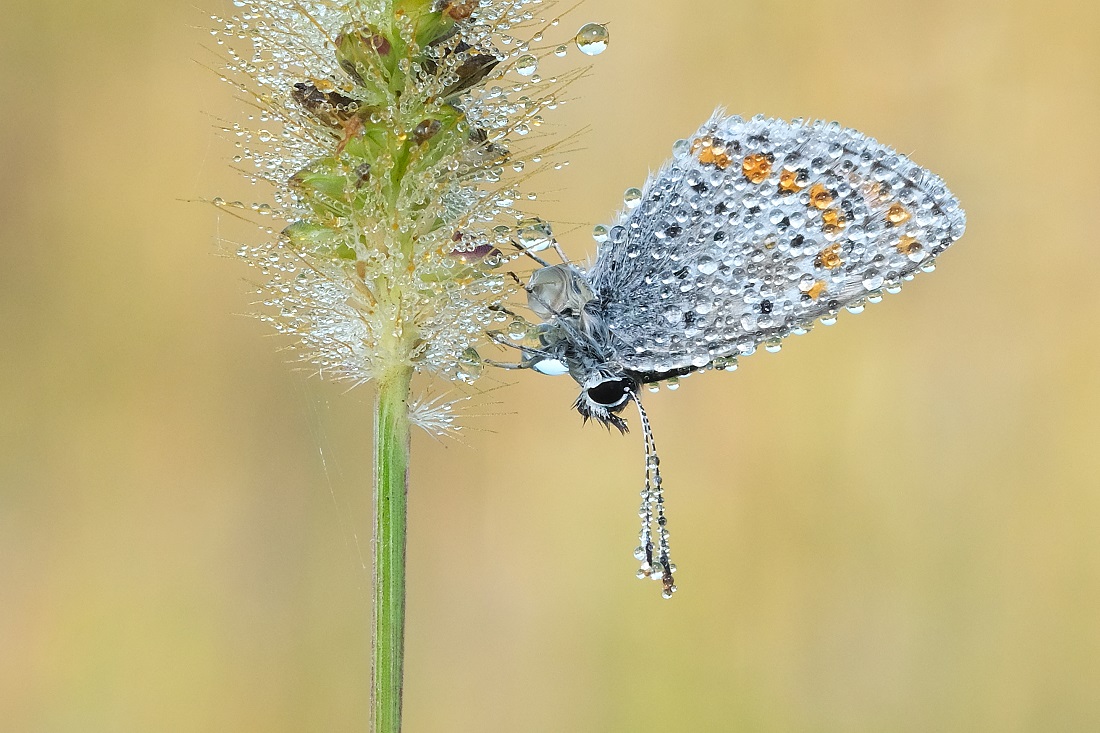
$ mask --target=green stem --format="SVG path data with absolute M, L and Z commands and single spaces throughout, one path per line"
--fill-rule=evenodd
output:
M 376 413 L 374 462 L 375 476 L 374 506 L 375 510 L 373 586 L 371 725 L 372 733 L 399 733 L 401 724 L 404 642 L 406 541 L 407 531 L 407 487 L 410 440 L 408 413 L 408 399 L 412 368 L 402 366 L 389 371 L 377 382 L 378 392 Z

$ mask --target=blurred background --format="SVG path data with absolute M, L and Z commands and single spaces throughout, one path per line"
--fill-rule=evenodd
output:
M 647 399 L 663 460 L 680 589 L 673 603 L 633 576 L 642 441 L 580 425 L 572 381 L 516 373 L 472 406 L 461 442 L 415 435 L 411 497 L 406 727 L 407 731 L 1100 731 L 1100 404 L 1096 232 L 1100 161 L 1100 6 L 1095 1 L 841 0 L 826 3 L 705 0 L 682 4 L 589 0 L 559 28 L 563 40 L 588 19 L 609 23 L 611 44 L 554 119 L 562 131 L 591 128 L 540 205 L 575 258 L 595 250 L 588 232 L 720 104 L 737 113 L 836 118 L 904 151 L 946 179 L 969 213 L 968 235 L 900 296 L 743 363 L 738 373 L 699 375 Z M 245 114 L 211 70 L 207 14 L 232 12 L 229 1 L 5 0 L 0 28 L 0 460 L 0 731 L 16 733 L 170 731 L 365 731 L 368 712 L 370 388 L 351 391 L 301 372 L 253 312 L 247 267 L 219 255 L 219 239 L 258 242 L 261 233 L 194 199 L 263 199 L 229 168 L 233 147 L 215 132 L 216 121 Z

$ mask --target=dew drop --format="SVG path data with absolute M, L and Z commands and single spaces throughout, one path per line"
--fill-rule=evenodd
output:
M 590 56 L 598 55 L 604 51 L 608 47 L 609 35 L 607 29 L 603 25 L 595 23 L 586 23 L 578 32 L 574 40 L 578 49 L 583 53 Z
M 864 272 L 862 279 L 862 283 L 865 288 L 870 291 L 876 290 L 882 287 L 884 279 L 881 273 L 874 268 L 870 268 Z
M 555 48 L 554 53 L 557 57 L 561 58 L 566 56 L 567 52 L 567 46 L 563 45 L 559 45 L 559 46 Z
M 518 319 L 512 321 L 507 328 L 507 335 L 511 340 L 518 341 L 526 337 L 528 329 L 527 324 L 523 321 Z
M 551 225 L 545 221 L 535 218 L 521 220 L 518 235 L 521 245 L 528 251 L 541 251 L 548 248 L 554 241 Z
M 592 232 L 592 236 L 595 241 L 599 243 L 602 243 L 607 241 L 609 237 L 609 231 L 607 227 L 601 224 L 594 227 Z
M 517 73 L 523 76 L 530 76 L 534 74 L 537 69 L 538 61 L 533 55 L 527 54 L 518 58 L 515 63 L 514 68 Z
M 641 200 L 642 193 L 640 189 L 631 187 L 625 190 L 623 199 L 624 203 L 628 209 L 633 209 L 637 207 Z

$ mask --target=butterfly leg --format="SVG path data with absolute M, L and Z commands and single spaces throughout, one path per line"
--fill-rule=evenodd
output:
M 499 362 L 494 360 L 484 359 L 483 358 L 482 363 L 495 367 L 510 370 L 528 369 L 531 368 L 531 364 L 522 362 L 515 363 L 511 362 Z
M 502 305 L 496 304 L 488 305 L 488 309 L 495 312 L 503 313 L 526 322 L 527 319 Z
M 567 265 L 572 263 L 565 254 L 561 248 L 560 245 L 556 239 L 551 240 L 551 246 L 552 248 L 562 261 L 562 263 Z
M 511 242 L 513 246 L 523 254 L 537 262 L 543 267 L 549 266 L 549 263 L 541 258 L 532 253 L 529 249 L 512 239 Z
M 508 270 L 505 274 L 509 277 L 522 289 L 526 292 L 530 292 L 528 285 L 523 282 L 516 273 Z
M 559 360 L 558 356 L 538 348 L 520 345 L 512 342 L 507 335 L 499 331 L 490 331 L 486 333 L 492 341 L 498 345 L 519 350 L 522 356 L 518 363 L 498 362 L 491 360 L 483 359 L 483 363 L 507 369 L 532 369 L 544 374 L 563 374 L 568 370 Z
M 502 346 L 519 350 L 524 354 L 524 362 L 528 361 L 528 355 L 530 355 L 530 360 L 537 361 L 540 359 L 552 356 L 538 349 L 513 343 L 507 335 L 500 331 L 487 331 L 486 334 L 496 344 Z

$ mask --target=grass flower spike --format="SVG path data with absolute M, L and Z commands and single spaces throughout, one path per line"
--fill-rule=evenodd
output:
M 273 184 L 275 207 L 239 205 L 291 223 L 272 242 L 239 253 L 269 277 L 264 289 L 271 323 L 300 340 L 304 358 L 325 374 L 358 382 L 382 378 L 394 368 L 410 367 L 460 381 L 473 381 L 481 369 L 474 347 L 489 325 L 509 320 L 496 306 L 514 287 L 501 270 L 502 263 L 550 244 L 550 226 L 518 208 L 517 202 L 535 198 L 520 188 L 531 175 L 554 165 L 555 144 L 539 133 L 545 111 L 561 104 L 560 91 L 584 69 L 547 79 L 538 76 L 539 55 L 563 55 L 565 46 L 540 48 L 543 26 L 558 24 L 534 15 L 550 8 L 536 0 L 493 2 L 418 0 L 300 3 L 263 1 L 238 3 L 243 12 L 221 22 L 221 33 L 252 40 L 248 56 L 226 47 L 230 77 L 256 111 L 245 124 L 232 125 L 247 176 Z M 588 25 L 576 42 L 587 50 Z
M 240 248 L 239 254 L 265 277 L 260 286 L 267 321 L 299 343 L 302 358 L 323 375 L 377 385 L 372 729 L 380 733 L 399 731 L 404 613 L 405 504 L 410 424 L 409 384 L 415 371 L 464 382 L 476 380 L 482 365 L 476 349 L 487 330 L 508 323 L 522 340 L 526 328 L 501 305 L 516 286 L 505 270 L 507 262 L 554 244 L 549 225 L 519 208 L 518 202 L 536 199 L 524 186 L 533 174 L 559 165 L 560 140 L 549 141 L 542 130 L 544 113 L 562 103 L 561 91 L 585 69 L 564 70 L 544 80 L 539 69 L 568 54 L 568 46 L 543 41 L 559 22 L 549 15 L 554 3 L 537 0 L 235 0 L 236 14 L 215 19 L 214 34 L 226 75 L 250 110 L 247 120 L 224 126 L 240 150 L 234 159 L 253 182 L 271 184 L 271 203 L 214 202 L 225 210 L 267 221 L 268 243 Z M 607 46 L 606 28 L 587 23 L 573 40 L 580 52 L 592 56 Z M 424 424 L 440 428 L 441 415 L 430 414 Z

